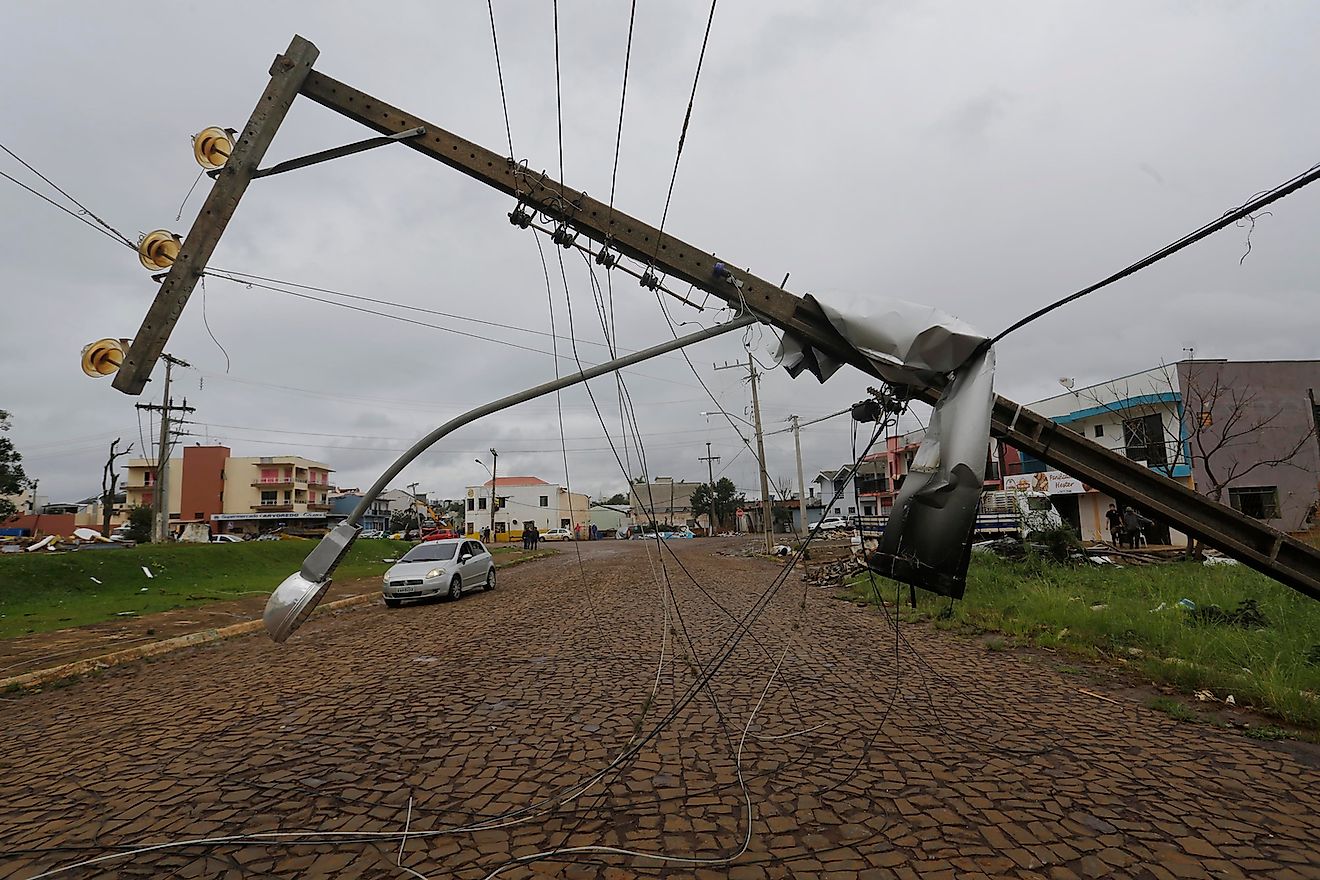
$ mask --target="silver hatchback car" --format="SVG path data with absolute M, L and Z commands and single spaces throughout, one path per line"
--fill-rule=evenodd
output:
M 495 587 L 495 569 L 492 556 L 480 541 L 469 539 L 444 539 L 422 543 L 413 547 L 384 574 L 382 589 L 386 605 L 397 608 L 403 600 L 446 595 L 451 599 L 458 599 L 466 588 L 480 587 L 488 591 Z

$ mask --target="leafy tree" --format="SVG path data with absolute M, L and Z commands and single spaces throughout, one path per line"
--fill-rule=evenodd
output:
M 621 505 L 625 506 L 630 503 L 630 499 L 628 495 L 624 493 L 616 493 L 605 500 L 601 503 L 609 505 Z
M 17 507 L 6 496 L 18 495 L 30 485 L 21 465 L 22 457 L 8 437 L 0 436 L 0 522 L 10 518 L 17 513 Z M 10 414 L 0 409 L 0 435 L 8 431 L 10 426 Z
M 390 515 L 389 528 L 390 532 L 401 532 L 417 528 L 417 515 L 415 511 L 411 509 L 393 510 Z
M 138 506 L 130 509 L 128 519 L 128 526 L 127 535 L 130 540 L 141 543 L 145 543 L 151 540 L 154 513 L 150 507 L 144 506 Z
M 744 494 L 738 492 L 734 483 L 728 477 L 723 477 L 715 483 L 713 495 L 716 518 L 716 527 L 726 527 L 732 524 L 736 511 L 745 501 Z M 703 484 L 693 490 L 690 501 L 694 515 L 709 514 L 712 508 L 712 492 L 709 484 Z

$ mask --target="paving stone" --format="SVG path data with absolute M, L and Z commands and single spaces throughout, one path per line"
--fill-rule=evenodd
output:
M 94 845 L 290 828 L 357 833 L 400 832 L 413 797 L 412 833 L 476 824 L 474 829 L 408 840 L 407 863 L 434 877 L 483 878 L 510 857 L 572 843 L 712 857 L 739 851 L 748 824 L 745 805 L 721 721 L 737 736 L 761 696 L 768 670 L 786 646 L 791 651 L 744 744 L 743 769 L 755 805 L 754 836 L 745 856 L 729 868 L 546 862 L 509 870 L 501 878 L 714 877 L 942 880 L 948 876 L 1071 879 L 1085 877 L 1315 877 L 1315 841 L 1320 835 L 1320 762 L 1304 743 L 1294 752 L 1076 698 L 1075 682 L 1009 652 L 985 652 L 974 640 L 916 625 L 904 631 L 926 666 L 905 651 L 896 662 L 902 693 L 862 763 L 859 746 L 888 708 L 896 673 L 885 617 L 813 589 L 780 589 L 710 684 L 720 711 L 703 691 L 628 763 L 577 798 L 561 802 L 669 711 L 695 679 L 695 666 L 674 656 L 712 658 L 777 570 L 772 562 L 713 553 L 738 542 L 716 539 L 673 548 L 723 610 L 683 577 L 671 581 L 687 629 L 665 634 L 666 658 L 654 693 L 664 614 L 646 548 L 630 542 L 583 543 L 585 588 L 573 553 L 509 570 L 494 593 L 388 611 L 379 607 L 314 618 L 282 647 L 249 637 L 35 694 L 15 695 L 5 706 L 6 763 L 0 767 L 0 836 L 7 846 Z M 312 847 L 253 846 L 220 852 L 162 851 L 115 863 L 110 877 L 397 877 L 396 844 L 333 843 Z M 59 857 L 0 865 L 0 877 L 28 877 L 72 860 Z M 510 810 L 530 811 L 509 827 L 480 827 Z

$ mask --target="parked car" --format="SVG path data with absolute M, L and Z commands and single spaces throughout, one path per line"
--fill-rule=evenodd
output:
M 359 538 L 364 539 L 380 539 L 385 537 L 385 533 L 380 530 L 365 530 L 360 533 Z
M 819 527 L 822 531 L 831 530 L 842 530 L 851 528 L 847 520 L 841 516 L 831 516 L 823 519 L 816 524 L 813 524 L 812 529 Z
M 241 543 L 245 540 L 241 536 L 232 534 L 217 534 L 211 536 L 210 543 L 215 544 Z
M 563 527 L 559 527 L 550 529 L 540 535 L 540 540 L 545 541 L 571 541 L 575 539 L 573 533 L 570 529 Z
M 443 539 L 421 543 L 412 548 L 387 571 L 383 578 L 382 591 L 387 607 L 398 607 L 403 600 L 445 595 L 452 600 L 460 598 L 464 590 L 475 587 L 491 590 L 495 585 L 495 568 L 491 554 L 480 541 L 469 539 Z
M 421 541 L 428 542 L 439 540 L 452 539 L 462 537 L 457 531 L 451 528 L 439 528 L 424 534 Z

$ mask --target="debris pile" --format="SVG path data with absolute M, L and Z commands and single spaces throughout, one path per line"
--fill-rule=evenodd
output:
M 1219 606 L 1212 604 L 1189 611 L 1188 618 L 1190 622 L 1200 625 L 1228 625 L 1248 629 L 1268 627 L 1268 620 L 1261 611 L 1255 598 L 1248 598 L 1240 601 L 1237 607 L 1231 611 L 1227 611 Z

